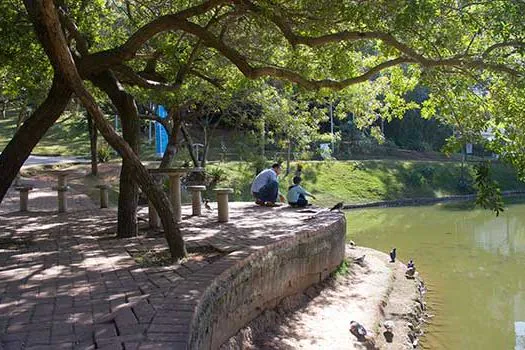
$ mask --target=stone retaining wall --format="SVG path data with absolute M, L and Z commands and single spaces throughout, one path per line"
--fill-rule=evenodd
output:
M 302 291 L 312 284 L 321 282 L 342 262 L 345 252 L 345 242 L 346 224 L 344 216 L 339 216 L 327 225 L 299 233 L 292 238 L 269 245 L 254 252 L 216 278 L 203 293 L 195 309 L 189 336 L 189 349 L 216 349 L 246 324 L 266 309 L 273 308 L 284 298 Z

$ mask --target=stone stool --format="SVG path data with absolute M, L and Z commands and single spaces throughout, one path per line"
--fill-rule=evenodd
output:
M 109 185 L 105 184 L 101 184 L 96 186 L 100 191 L 100 208 L 108 208 L 109 199 L 108 198 L 108 190 L 112 187 Z
M 57 186 L 52 189 L 57 191 L 58 203 L 58 212 L 60 213 L 67 212 L 68 209 L 67 204 L 66 192 L 71 188 L 67 184 L 67 177 L 70 173 L 67 171 L 56 170 L 58 171 L 51 171 L 50 173 L 57 175 Z
M 201 203 L 202 201 L 201 192 L 206 190 L 206 186 L 200 185 L 195 185 L 191 186 L 186 187 L 192 194 L 192 216 L 200 216 L 202 211 L 201 210 Z
M 229 219 L 228 196 L 229 194 L 233 193 L 233 189 L 231 188 L 218 188 L 213 190 L 216 192 L 218 207 L 218 221 L 221 222 L 227 222 Z
M 66 185 L 67 186 L 57 186 L 52 189 L 57 191 L 58 205 L 58 212 L 61 213 L 67 212 L 68 208 L 67 205 L 67 201 L 66 192 L 69 191 L 70 187 Z
M 28 195 L 29 191 L 33 189 L 33 186 L 29 185 L 20 185 L 22 186 L 17 186 L 16 185 L 15 190 L 20 192 L 20 212 L 24 212 L 28 211 Z

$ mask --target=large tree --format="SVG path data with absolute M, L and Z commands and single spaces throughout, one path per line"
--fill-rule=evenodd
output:
M 523 1 L 408 1 L 320 1 L 210 0 L 202 2 L 178 1 L 167 3 L 127 0 L 119 6 L 104 8 L 102 2 L 35 0 L 24 0 L 40 42 L 51 62 L 55 73 L 55 84 L 65 84 L 65 90 L 76 94 L 93 117 L 101 133 L 124 158 L 124 169 L 133 169 L 132 179 L 141 185 L 157 206 L 166 205 L 168 209 L 157 208 L 162 215 L 171 212 L 167 200 L 153 185 L 134 152 L 135 147 L 116 137 L 105 123 L 82 80 L 90 80 L 110 95 L 109 88 L 96 83 L 99 76 L 111 76 L 113 89 L 121 83 L 148 89 L 177 91 L 185 88 L 190 77 L 207 80 L 213 84 L 214 75 L 227 72 L 231 82 L 240 76 L 253 79 L 269 76 L 287 80 L 307 90 L 328 89 L 339 91 L 340 106 L 347 105 L 365 125 L 379 118 L 400 117 L 409 107 L 402 96 L 419 83 L 429 88 L 430 97 L 423 107 L 424 116 L 436 115 L 459 128 L 464 136 L 475 137 L 488 128 L 495 130 L 496 138 L 488 145 L 516 167 L 522 176 L 525 172 L 523 119 L 524 111 L 524 25 L 520 15 L 525 12 Z M 63 109 L 63 103 L 53 102 L 58 96 L 52 86 L 48 99 L 41 105 L 54 107 L 39 109 L 28 121 L 36 121 L 35 126 L 20 129 L 12 142 L 17 143 L 31 135 L 31 141 L 20 151 L 10 144 L 0 157 L 0 168 L 11 169 L 0 183 L 0 198 L 4 196 L 16 172 L 47 126 L 54 122 Z M 135 119 L 132 97 L 128 93 L 126 118 Z M 165 217 L 165 228 L 169 231 L 173 224 Z M 116 106 L 119 98 L 109 96 Z

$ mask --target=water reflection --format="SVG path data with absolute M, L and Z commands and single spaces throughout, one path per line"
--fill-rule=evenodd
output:
M 396 246 L 401 260 L 414 259 L 429 286 L 429 308 L 437 315 L 428 329 L 429 333 L 423 340 L 423 349 L 524 349 L 525 292 L 525 205 L 513 205 L 498 218 L 488 211 L 478 210 L 450 210 L 443 206 L 412 208 L 373 209 L 348 212 L 347 217 L 349 237 L 359 244 L 370 246 L 385 252 Z
M 515 323 L 516 343 L 515 350 L 521 350 L 525 349 L 525 321 L 518 321 L 516 322 Z
M 491 220 L 478 225 L 474 224 L 473 230 L 479 246 L 495 254 L 507 255 L 525 252 L 525 218 L 516 216 L 511 213 Z

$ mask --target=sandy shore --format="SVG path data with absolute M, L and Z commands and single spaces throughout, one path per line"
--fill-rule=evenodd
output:
M 221 349 L 378 349 L 413 349 L 417 343 L 417 336 L 423 313 L 423 301 L 418 287 L 419 279 L 405 279 L 405 265 L 400 262 L 390 263 L 388 255 L 372 249 L 359 247 L 352 249 L 346 247 L 347 258 L 350 263 L 348 273 L 338 275 L 316 286 L 311 287 L 302 294 L 287 298 L 275 309 L 266 311 L 223 345 Z M 360 341 L 349 332 L 349 323 L 353 320 L 358 322 L 367 329 L 367 341 Z M 387 320 L 394 322 L 393 337 L 386 333 L 383 324 Z M 363 265 L 352 263 L 353 259 L 365 255 Z

